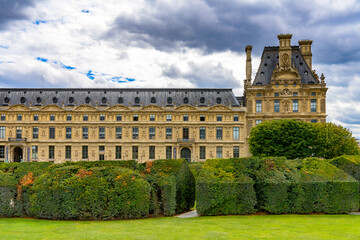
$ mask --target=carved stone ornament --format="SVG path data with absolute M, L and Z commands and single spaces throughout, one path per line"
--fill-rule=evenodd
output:
M 282 90 L 280 94 L 286 96 L 291 96 L 292 94 L 292 92 L 288 89 L 286 88 Z
M 198 110 L 194 107 L 190 105 L 183 105 L 178 107 L 174 110 L 181 111 L 196 111 Z
M 281 60 L 284 67 L 289 67 L 290 65 L 290 59 L 288 54 L 286 52 L 284 55 L 283 53 L 282 59 L 283 60 Z
M 230 108 L 223 105 L 218 105 L 214 106 L 208 109 L 210 111 L 231 111 L 231 110 Z

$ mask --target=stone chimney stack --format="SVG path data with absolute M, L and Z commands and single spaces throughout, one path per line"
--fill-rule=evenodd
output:
M 246 55 L 246 81 L 245 79 L 246 85 L 250 85 L 251 84 L 252 68 L 252 62 L 251 55 L 252 47 L 251 45 L 247 45 L 245 49 Z
M 301 40 L 298 42 L 300 46 L 300 51 L 304 58 L 307 64 L 312 71 L 312 55 L 311 46 L 313 41 L 311 40 Z
M 280 34 L 278 35 L 279 43 L 279 64 L 280 68 L 287 68 L 291 67 L 291 40 L 292 34 Z

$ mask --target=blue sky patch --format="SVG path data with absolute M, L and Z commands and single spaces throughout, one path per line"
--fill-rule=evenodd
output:
M 88 10 L 81 10 L 81 12 L 86 13 L 90 13 L 90 11 Z
M 44 62 L 48 62 L 48 59 L 39 57 L 35 58 L 39 61 Z
M 0 44 L 0 48 L 7 49 L 9 48 L 9 46 L 1 45 Z
M 33 24 L 38 25 L 42 23 L 46 23 L 48 21 L 42 20 L 37 20 L 33 22 Z
M 135 81 L 135 79 L 131 78 L 124 78 L 128 81 L 131 82 Z
M 60 62 L 60 66 L 65 69 L 70 70 L 77 69 L 74 67 L 68 66 L 63 64 L 63 63 Z M 56 61 L 53 63 L 58 63 Z
M 86 75 L 89 79 L 94 80 L 95 78 L 95 74 L 91 72 L 93 71 L 89 70 Z

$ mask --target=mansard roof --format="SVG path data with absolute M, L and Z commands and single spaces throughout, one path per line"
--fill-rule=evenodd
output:
M 209 107 L 221 104 L 227 106 L 240 106 L 238 101 L 234 95 L 232 89 L 224 88 L 190 88 L 186 89 L 180 88 L 106 88 L 102 89 L 86 88 L 2 88 L 0 91 L 0 106 L 11 106 L 19 104 L 26 106 L 37 106 L 56 105 L 61 107 L 72 106 L 77 106 L 85 104 L 96 107 L 99 106 L 111 106 L 120 104 L 128 107 L 137 106 L 157 105 L 161 107 L 186 105 L 197 106 L 204 106 Z
M 254 80 L 253 85 L 265 85 L 270 84 L 271 78 L 274 70 L 279 62 L 279 46 L 273 47 L 265 47 L 262 55 L 260 65 Z M 299 72 L 301 79 L 301 84 L 319 84 L 319 80 L 315 78 L 311 70 L 307 64 L 300 51 L 299 46 L 292 46 L 291 61 L 294 65 L 295 69 Z

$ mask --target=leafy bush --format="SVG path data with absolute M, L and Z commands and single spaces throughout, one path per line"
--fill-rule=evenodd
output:
M 48 172 L 36 179 L 33 188 L 33 193 L 30 199 L 31 204 L 30 211 L 31 216 L 49 219 L 81 219 L 85 220 L 92 219 L 115 219 L 119 218 L 124 219 L 146 217 L 149 211 L 149 206 L 150 186 L 138 173 L 130 169 L 115 167 L 97 167 L 86 169 L 81 166 L 72 165 L 58 168 L 53 171 Z
M 254 183 L 251 178 L 243 174 L 235 173 L 235 162 L 230 159 L 213 159 L 206 162 L 197 180 L 196 188 L 197 194 L 196 193 L 197 212 L 202 215 L 218 215 L 241 214 L 247 214 L 255 212 L 256 196 L 255 191 L 253 187 Z

